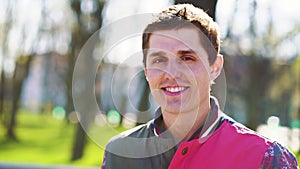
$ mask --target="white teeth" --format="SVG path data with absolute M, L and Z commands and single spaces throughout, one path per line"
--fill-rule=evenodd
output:
M 166 88 L 167 91 L 172 92 L 179 92 L 184 90 L 186 88 L 182 87 L 171 87 L 173 88 L 169 87 L 171 88 Z

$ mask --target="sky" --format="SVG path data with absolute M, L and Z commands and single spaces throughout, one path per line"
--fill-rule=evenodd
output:
M 263 32 L 269 18 L 272 16 L 275 23 L 276 34 L 281 34 L 289 31 L 293 27 L 295 23 L 300 23 L 300 12 L 299 14 L 300 6 L 300 0 L 259 0 L 257 2 L 257 13 L 256 18 L 259 24 L 257 28 L 260 32 Z M 222 29 L 226 29 L 228 21 L 232 19 L 232 15 L 234 4 L 236 0 L 219 0 L 217 7 L 217 21 L 220 25 Z M 244 18 L 249 18 L 248 11 L 250 10 L 249 5 L 252 2 L 248 0 L 239 0 L 237 4 L 238 6 L 237 12 L 240 14 L 235 16 L 235 27 L 236 31 L 243 31 L 242 27 L 247 27 L 247 19 Z
M 255 29 L 258 39 L 264 36 L 267 32 L 268 23 L 272 18 L 274 25 L 273 32 L 276 37 L 281 37 L 295 28 L 296 25 L 298 25 L 298 31 L 300 24 L 300 0 L 257 0 L 257 5 L 255 18 L 256 22 Z M 249 11 L 252 8 L 248 6 L 253 1 L 246 0 L 219 0 L 216 11 L 217 21 L 220 27 L 221 35 L 222 39 L 225 40 L 226 32 L 228 28 L 228 23 L 233 22 L 232 32 L 234 32 L 237 37 L 242 37 L 239 42 L 244 49 L 248 49 L 253 47 L 254 42 L 245 36 L 247 33 L 247 28 L 249 25 L 249 17 L 250 19 Z M 299 34 L 293 38 L 289 38 L 283 41 L 270 53 L 264 55 L 270 55 L 265 57 L 271 57 L 280 61 L 288 60 L 296 55 L 300 53 L 300 34 Z M 234 3 L 237 1 L 237 6 L 236 13 L 233 17 L 234 7 Z

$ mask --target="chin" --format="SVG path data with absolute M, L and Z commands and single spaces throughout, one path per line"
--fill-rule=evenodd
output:
M 171 113 L 179 113 L 188 111 L 187 107 L 185 106 L 183 106 L 180 104 L 173 105 L 175 104 L 171 105 L 167 105 L 166 108 L 165 106 L 163 110 L 164 110 Z

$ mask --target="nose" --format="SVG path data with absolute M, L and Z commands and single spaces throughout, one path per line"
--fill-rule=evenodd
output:
M 177 62 L 179 61 L 174 60 L 170 60 L 166 66 L 165 69 L 164 74 L 165 78 L 170 79 L 175 79 L 181 76 L 182 74 L 182 65 L 181 65 L 182 63 Z

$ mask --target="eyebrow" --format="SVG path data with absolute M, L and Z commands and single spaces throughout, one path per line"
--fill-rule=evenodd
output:
M 152 57 L 156 56 L 160 56 L 165 55 L 165 52 L 161 51 L 156 51 L 158 52 L 151 52 L 153 53 L 150 52 L 149 56 Z
M 187 50 L 181 50 L 177 52 L 177 55 L 183 55 L 189 54 L 193 54 L 197 53 L 193 50 L 189 49 Z M 166 52 L 162 51 L 158 51 L 156 52 L 151 52 L 153 53 L 150 52 L 149 56 L 151 57 L 158 56 L 162 56 L 166 54 Z
M 176 53 L 180 55 L 191 54 L 195 54 L 196 52 L 192 50 L 181 50 Z

